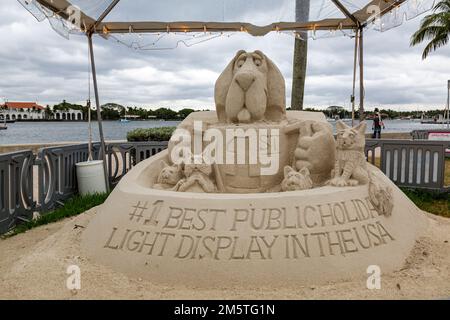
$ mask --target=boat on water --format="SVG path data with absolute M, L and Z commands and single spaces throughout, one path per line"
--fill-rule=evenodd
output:
M 420 122 L 422 123 L 420 124 L 446 124 L 450 122 L 448 118 L 447 120 L 442 114 L 439 114 L 438 117 L 432 118 L 424 118 L 423 116 Z
M 121 118 L 119 121 L 122 123 L 126 123 L 130 122 L 130 120 L 125 118 Z

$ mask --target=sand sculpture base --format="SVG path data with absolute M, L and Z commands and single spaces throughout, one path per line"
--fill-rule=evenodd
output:
M 96 261 L 133 276 L 145 278 L 155 282 L 213 286 L 236 284 L 259 284 L 272 285 L 321 283 L 367 276 L 367 268 L 371 265 L 378 265 L 384 274 L 400 268 L 427 224 L 425 216 L 395 185 L 376 168 L 371 168 L 393 191 L 394 208 L 391 217 L 380 216 L 369 203 L 367 186 L 337 188 L 329 186 L 309 190 L 278 193 L 244 194 L 218 194 L 184 193 L 152 189 L 150 185 L 154 179 L 161 160 L 167 160 L 167 150 L 140 163 L 124 177 L 90 223 L 83 235 L 82 247 L 88 257 Z

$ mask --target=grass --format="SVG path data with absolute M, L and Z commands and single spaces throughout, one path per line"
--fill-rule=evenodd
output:
M 425 190 L 415 189 L 415 190 L 404 188 L 402 190 L 420 209 L 438 215 L 450 218 L 450 193 L 442 193 Z M 450 186 L 450 159 L 446 159 L 445 165 L 444 178 L 444 186 Z M 375 158 L 375 166 L 380 167 L 380 158 Z
M 13 236 L 24 232 L 33 228 L 62 220 L 62 219 L 80 214 L 96 206 L 101 204 L 105 201 L 108 196 L 107 192 L 103 194 L 95 194 L 83 196 L 78 195 L 66 201 L 63 206 L 40 216 L 40 217 L 34 220 L 17 225 L 15 228 L 3 236 L 4 238 Z
M 450 218 L 450 193 L 441 193 L 430 191 L 415 189 L 417 190 L 406 189 L 402 188 L 402 191 L 421 209 L 428 212 L 445 217 Z

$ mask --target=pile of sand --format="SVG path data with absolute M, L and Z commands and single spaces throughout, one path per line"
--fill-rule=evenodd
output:
M 205 288 L 187 287 L 182 285 L 172 286 L 164 286 L 142 279 L 130 277 L 89 261 L 83 257 L 80 248 L 81 234 L 95 213 L 95 208 L 79 216 L 47 226 L 40 227 L 25 233 L 0 241 L 0 299 L 218 299 L 402 299 L 427 298 L 448 299 L 450 295 L 450 220 L 427 214 L 430 221 L 428 230 L 422 238 L 417 241 L 416 245 L 402 270 L 389 275 L 382 275 L 382 286 L 380 290 L 367 290 L 366 279 L 315 286 L 293 286 L 289 288 L 273 288 L 225 287 Z M 67 268 L 71 265 L 78 265 L 81 270 L 81 291 L 71 291 L 66 288 Z

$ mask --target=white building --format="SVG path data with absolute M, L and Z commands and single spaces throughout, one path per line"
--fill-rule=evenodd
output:
M 70 109 L 66 110 L 59 110 L 54 112 L 53 115 L 53 119 L 60 120 L 79 120 L 79 121 L 83 120 L 83 114 L 81 110 L 77 110 Z
M 45 108 L 41 106 L 34 102 L 7 102 L 3 105 L 1 105 L 0 120 L 4 120 L 5 115 L 7 120 L 18 120 L 25 119 L 23 120 L 34 119 L 45 119 Z
M 1 108 L 0 113 L 0 122 L 6 115 L 6 120 L 39 120 L 48 118 L 45 111 L 45 107 L 41 106 L 34 102 L 7 102 L 3 105 L 0 105 Z M 79 121 L 83 120 L 83 114 L 81 110 L 67 109 L 69 110 L 60 110 L 53 112 L 51 119 L 60 120 Z

